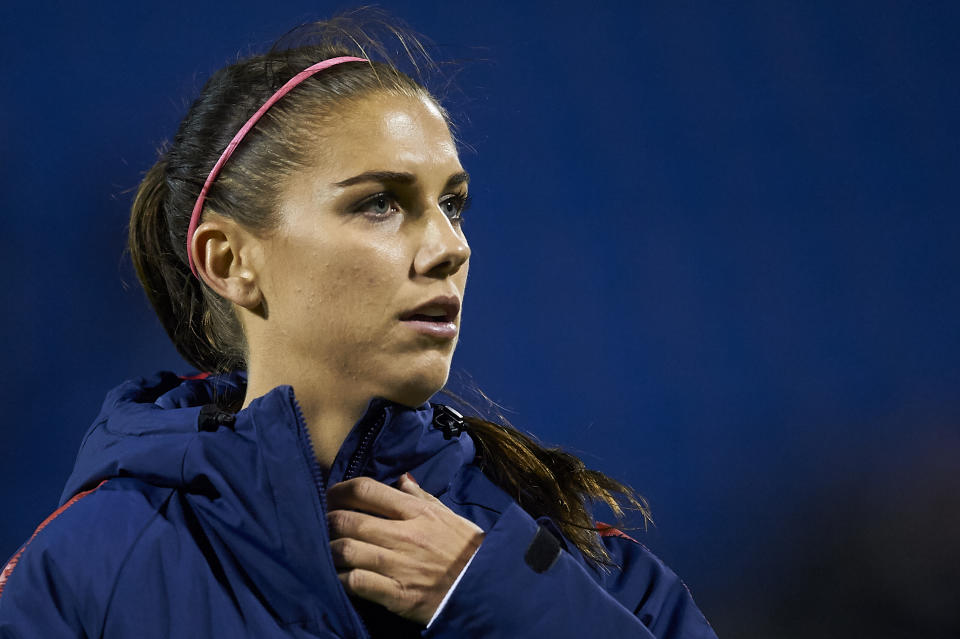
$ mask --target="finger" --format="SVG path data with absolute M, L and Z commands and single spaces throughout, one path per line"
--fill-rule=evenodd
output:
M 409 606 L 403 588 L 395 580 L 368 570 L 358 569 L 339 572 L 338 577 L 348 593 L 377 603 L 398 614 L 404 613 Z
M 330 544 L 335 566 L 339 569 L 364 569 L 380 574 L 390 574 L 390 569 L 396 562 L 396 553 L 390 549 L 353 538 L 335 538 Z
M 348 510 L 334 510 L 327 513 L 327 519 L 330 532 L 331 541 L 340 538 L 348 538 L 365 542 L 378 546 L 394 550 L 399 549 L 410 543 L 408 531 L 401 526 L 402 522 L 382 518 L 364 513 Z
M 429 501 L 439 501 L 431 494 L 423 489 L 412 475 L 408 472 L 403 474 L 397 481 L 396 486 L 399 490 L 420 499 L 425 499 Z
M 360 510 L 391 519 L 406 519 L 416 516 L 422 509 L 422 503 L 409 494 L 368 477 L 359 477 L 332 485 L 327 492 L 328 509 L 351 509 Z
M 401 474 L 393 485 L 397 489 L 409 494 L 418 495 L 419 493 L 414 489 L 419 488 L 419 485 L 410 473 L 408 472 Z

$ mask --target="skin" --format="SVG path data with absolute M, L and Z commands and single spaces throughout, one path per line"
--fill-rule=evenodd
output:
M 233 302 L 249 344 L 247 392 L 243 407 L 282 383 L 292 385 L 303 412 L 319 463 L 328 468 L 347 435 L 375 395 L 416 408 L 445 385 L 457 341 L 424 335 L 399 320 L 399 316 L 441 294 L 463 299 L 471 252 L 457 217 L 467 183 L 453 179 L 463 174 L 456 148 L 442 115 L 431 100 L 383 92 L 352 102 L 323 127 L 315 167 L 291 177 L 282 190 L 279 227 L 258 237 L 228 218 L 207 214 L 191 243 L 200 276 L 219 294 Z M 393 487 L 362 477 L 329 487 L 328 496 L 332 549 L 342 584 L 352 594 L 373 600 L 401 616 L 426 624 L 452 583 L 483 538 L 482 529 L 454 513 L 408 479 Z M 415 179 L 406 183 L 380 178 L 340 187 L 338 183 L 371 171 L 406 173 Z M 375 197 L 389 190 L 394 196 Z

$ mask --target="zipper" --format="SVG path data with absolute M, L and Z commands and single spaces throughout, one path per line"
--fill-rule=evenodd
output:
M 311 437 L 307 428 L 305 419 L 303 415 L 302 409 L 291 388 L 289 395 L 291 402 L 294 406 L 298 423 L 298 432 L 301 444 L 307 453 L 308 461 L 312 480 L 321 502 L 323 514 L 327 513 L 326 492 L 326 482 L 314 450 Z
M 357 449 L 352 456 L 344 473 L 343 481 L 354 478 L 360 474 L 368 459 L 370 450 L 374 441 L 385 423 L 386 410 L 382 402 L 378 407 L 378 418 L 371 424 L 367 426 L 360 443 Z
M 329 530 L 326 520 L 327 507 L 326 492 L 326 481 L 322 470 L 315 454 L 311 439 L 301 407 L 291 388 L 289 395 L 291 401 L 295 409 L 298 425 L 298 432 L 301 445 L 307 454 L 308 462 L 312 479 L 321 504 L 323 519 L 323 527 L 327 534 L 327 539 L 329 543 Z M 359 637 L 363 639 L 369 639 L 371 636 L 362 619 L 353 606 L 346 594 L 345 590 L 341 588 L 347 609 L 353 614 L 354 620 L 360 631 Z M 332 554 L 328 543 L 326 547 L 331 566 L 334 566 Z

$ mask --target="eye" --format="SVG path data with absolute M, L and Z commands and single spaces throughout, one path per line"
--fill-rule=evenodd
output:
M 441 201 L 440 206 L 444 213 L 450 217 L 454 222 L 459 223 L 463 221 L 463 215 L 469 207 L 471 203 L 471 196 L 462 193 L 451 195 Z
M 396 196 L 388 191 L 375 194 L 358 204 L 354 211 L 358 213 L 368 213 L 375 217 L 385 217 L 394 211 L 398 209 Z

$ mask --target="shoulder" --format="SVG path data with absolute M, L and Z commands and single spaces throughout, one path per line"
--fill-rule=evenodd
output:
M 73 496 L 47 517 L 8 562 L 0 575 L 0 616 L 7 617 L 7 612 L 18 609 L 36 611 L 40 602 L 50 602 L 61 615 L 72 616 L 86 628 L 110 597 L 116 579 L 132 549 L 150 528 L 163 523 L 161 514 L 174 489 L 156 487 L 132 478 L 115 478 Z
M 610 555 L 614 566 L 593 570 L 595 577 L 608 593 L 629 609 L 658 636 L 671 636 L 679 628 L 684 628 L 683 636 L 715 636 L 706 619 L 695 603 L 691 592 L 679 576 L 646 546 L 625 533 L 605 523 L 596 522 L 604 546 Z
M 33 554 L 41 550 L 61 558 L 82 551 L 87 558 L 91 549 L 103 548 L 112 551 L 134 542 L 144 526 L 154 519 L 174 491 L 170 488 L 157 487 L 135 478 L 121 477 L 103 481 L 95 487 L 79 492 L 66 501 L 42 522 L 21 549 L 22 556 Z

